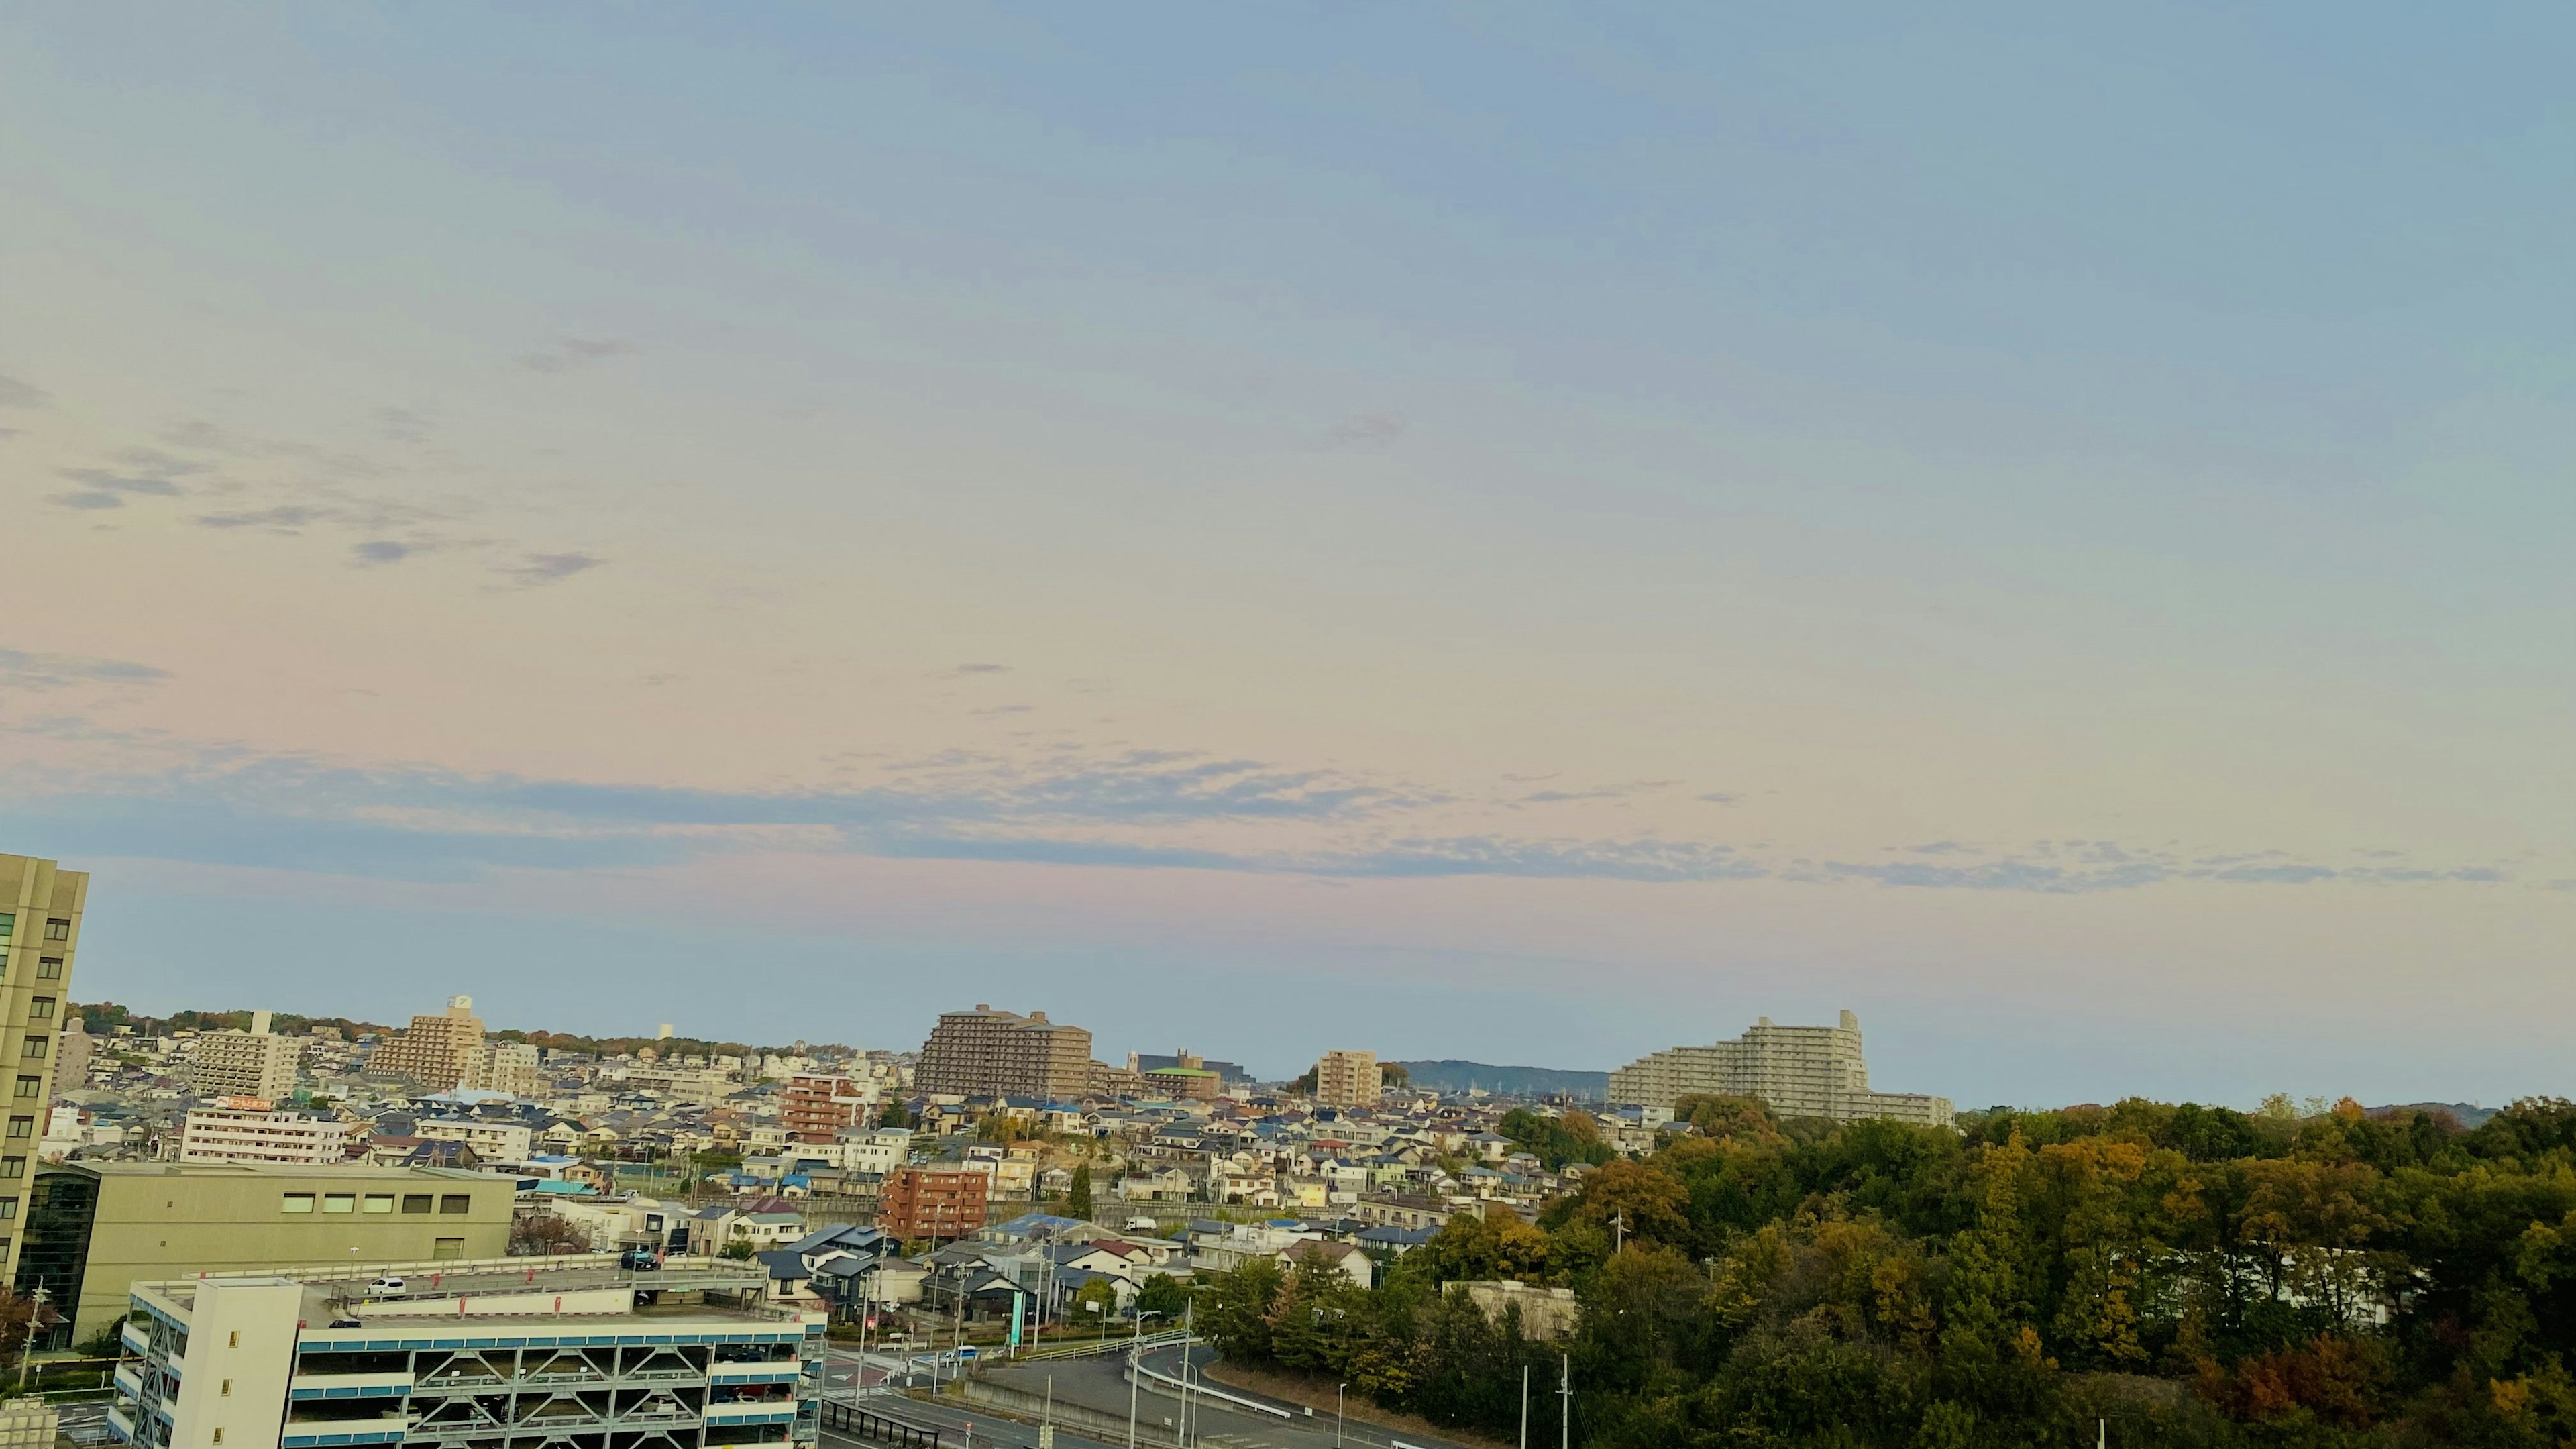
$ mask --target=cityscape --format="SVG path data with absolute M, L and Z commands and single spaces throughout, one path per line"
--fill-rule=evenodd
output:
M 2576 246 L 2576 6 L 2130 5 L 1130 5 L 29 0 L 0 5 L 0 1322 L 2 1449 L 2576 1449 Z

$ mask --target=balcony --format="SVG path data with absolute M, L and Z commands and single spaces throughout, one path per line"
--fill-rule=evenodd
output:
M 106 1416 L 106 1423 L 111 1437 L 121 1443 L 133 1443 L 135 1438 L 133 1420 L 121 1404 L 109 1406 Z
M 126 1350 L 138 1358 L 148 1356 L 149 1342 L 147 1334 L 130 1318 L 120 1325 L 120 1339 Z
M 141 1379 L 138 1365 L 120 1364 L 115 1371 L 113 1381 L 116 1392 L 128 1400 L 139 1400 L 142 1396 Z

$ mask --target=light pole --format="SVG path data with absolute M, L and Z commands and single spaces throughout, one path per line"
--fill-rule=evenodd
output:
M 1337 1385 L 1336 1402 L 1336 1449 L 1340 1449 L 1343 1442 L 1345 1421 L 1344 1395 L 1348 1386 L 1346 1382 Z
M 1126 1449 L 1136 1449 L 1137 1431 L 1138 1387 L 1141 1381 L 1141 1327 L 1145 1318 L 1165 1315 L 1160 1311 L 1149 1311 L 1138 1308 L 1134 1321 L 1134 1331 L 1131 1337 L 1130 1372 L 1131 1391 L 1130 1422 Z
M 1521 1389 L 1519 1449 L 1528 1449 L 1528 1424 L 1530 1373 L 1530 1365 L 1524 1361 Z

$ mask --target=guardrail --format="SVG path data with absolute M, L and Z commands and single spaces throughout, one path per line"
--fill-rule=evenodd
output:
M 820 1410 L 823 1426 L 911 1449 L 940 1449 L 941 1437 L 937 1431 L 926 1430 L 862 1410 L 851 1404 L 825 1399 Z
M 1111 1336 L 1100 1339 L 1045 1347 L 1023 1352 L 1016 1357 L 1016 1362 L 1050 1361 L 1175 1345 L 1183 1342 L 1185 1335 L 1177 1330 L 1142 1336 Z
M 1203 1381 L 1183 1382 L 1145 1367 L 1139 1354 L 1131 1354 L 1129 1360 L 1130 1372 L 1165 1388 L 1174 1395 L 1215 1399 L 1253 1411 L 1292 1421 L 1296 1416 L 1279 1407 L 1209 1387 Z

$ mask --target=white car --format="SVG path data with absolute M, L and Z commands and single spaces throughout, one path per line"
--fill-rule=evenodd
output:
M 399 1299 L 406 1296 L 407 1286 L 402 1276 L 379 1276 L 369 1286 L 369 1296 L 382 1299 Z

